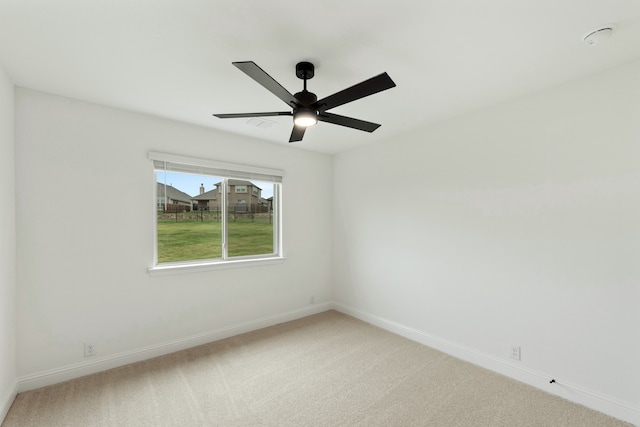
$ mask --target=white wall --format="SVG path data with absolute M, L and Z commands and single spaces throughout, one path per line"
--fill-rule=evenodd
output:
M 313 295 L 317 303 L 331 299 L 331 213 L 332 160 L 329 156 L 239 137 L 189 125 L 72 100 L 21 88 L 16 89 L 16 150 L 18 326 L 18 375 L 21 380 L 84 363 L 83 342 L 95 342 L 99 357 L 108 357 L 307 308 Z M 286 262 L 278 265 L 157 277 L 147 275 L 153 252 L 153 201 L 154 175 L 146 153 L 151 150 L 284 170 L 284 243 Z
M 335 244 L 334 257 L 336 301 L 356 312 L 423 333 L 480 355 L 509 364 L 507 345 L 516 343 L 522 347 L 522 361 L 512 364 L 616 401 L 640 409 L 640 333 L 640 77 L 640 62 L 544 91 L 433 126 L 408 132 L 404 137 L 338 155 L 334 165 Z
M 2 199 L 0 206 L 0 374 L 0 421 L 4 418 L 4 414 L 13 400 L 16 387 L 16 341 L 15 337 L 16 321 L 15 307 L 16 303 L 16 277 L 15 268 L 16 256 L 15 211 L 14 126 L 13 122 L 14 112 L 14 86 L 4 71 L 0 66 L 0 192 Z

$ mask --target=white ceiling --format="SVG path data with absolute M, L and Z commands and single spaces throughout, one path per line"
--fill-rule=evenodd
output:
M 372 134 L 326 123 L 310 128 L 296 147 L 334 154 L 409 130 L 640 58 L 640 0 L 394 0 L 325 0 L 321 1 L 271 0 L 0 0 L 0 62 L 16 85 L 79 99 L 210 127 L 287 145 L 292 126 L 291 116 L 267 118 L 275 125 L 266 129 L 245 124 L 243 119 L 217 119 L 211 114 L 288 110 L 284 103 L 230 64 L 234 61 L 254 61 L 292 93 L 300 91 L 303 83 L 295 75 L 295 63 L 305 60 L 316 64 L 316 74 L 307 87 L 321 98 L 386 71 L 396 83 L 397 87 L 331 110 L 336 113 L 383 124 Z M 615 22 L 616 30 L 608 42 L 591 48 L 581 40 L 588 32 Z

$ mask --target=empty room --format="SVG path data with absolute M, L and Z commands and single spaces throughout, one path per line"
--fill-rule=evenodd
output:
M 640 426 L 640 4 L 638 0 L 444 2 L 290 1 L 125 1 L 3 0 L 0 4 L 0 422 L 4 426 Z

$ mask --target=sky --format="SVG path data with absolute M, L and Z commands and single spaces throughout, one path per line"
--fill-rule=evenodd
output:
M 199 175 L 182 173 L 166 172 L 166 184 L 170 185 L 179 190 L 192 196 L 197 196 L 200 192 L 200 188 L 201 184 L 204 184 L 205 192 L 215 189 L 215 184 L 220 182 L 222 178 L 206 175 Z M 256 185 L 262 189 L 261 197 L 266 199 L 273 196 L 273 184 L 259 181 L 251 181 Z M 157 181 L 163 183 L 164 183 L 164 172 L 157 171 Z

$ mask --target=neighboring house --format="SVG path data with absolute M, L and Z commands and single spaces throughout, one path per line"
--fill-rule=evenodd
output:
M 217 191 L 217 187 L 212 190 L 205 192 L 204 184 L 201 184 L 200 190 L 200 194 L 192 198 L 194 207 L 194 209 L 204 211 L 217 209 L 217 197 L 218 199 Z
M 268 204 L 261 196 L 261 188 L 249 181 L 233 179 L 228 179 L 227 204 L 232 211 L 239 212 L 266 212 Z M 219 204 L 221 199 L 219 196 L 219 191 L 221 187 L 221 182 L 215 184 L 216 188 L 193 199 L 198 201 L 198 206 L 200 206 L 200 200 L 204 194 L 210 194 L 215 197 L 208 197 L 209 210 L 217 210 L 220 208 Z
M 190 211 L 192 207 L 192 197 L 189 195 L 169 185 L 157 182 L 157 209 L 166 212 L 173 212 Z

